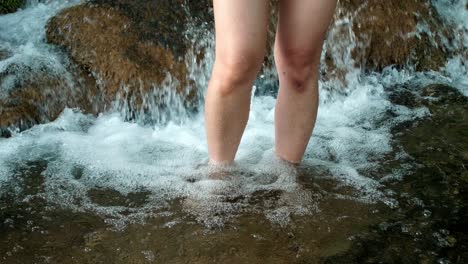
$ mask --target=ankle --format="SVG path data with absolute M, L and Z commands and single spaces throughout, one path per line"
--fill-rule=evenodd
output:
M 225 168 L 230 167 L 234 165 L 234 161 L 232 160 L 215 160 L 210 158 L 208 164 L 213 167 Z
M 299 160 L 297 160 L 288 158 L 286 155 L 280 154 L 276 149 L 275 153 L 276 157 L 281 161 L 279 162 L 283 162 L 289 165 L 296 166 L 300 164 L 301 162 L 300 158 Z

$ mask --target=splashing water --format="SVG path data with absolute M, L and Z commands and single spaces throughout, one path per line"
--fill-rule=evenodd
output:
M 0 86 L 0 98 L 5 95 L 8 90 L 12 88 L 12 84 L 16 81 L 20 81 L 27 78 L 31 73 L 44 71 L 53 76 L 70 75 L 67 71 L 63 61 L 62 54 L 57 53 L 56 49 L 45 43 L 45 27 L 47 20 L 62 9 L 71 5 L 79 3 L 79 1 L 52 1 L 47 3 L 38 3 L 31 1 L 24 10 L 11 14 L 0 16 L 0 50 L 5 50 L 7 54 L 12 54 L 5 59 L 0 61 L 0 72 L 4 73 L 8 68 L 14 66 L 19 67 L 22 69 L 2 82 Z
M 40 195 L 50 202 L 79 211 L 88 210 L 104 216 L 111 223 L 122 228 L 128 221 L 138 221 L 152 215 L 156 215 L 173 200 L 184 199 L 183 209 L 197 216 L 199 221 L 211 226 L 218 226 L 237 214 L 248 212 L 264 213 L 272 222 L 288 223 L 290 214 L 315 214 L 320 211 L 321 196 L 302 187 L 298 180 L 298 169 L 278 162 L 273 154 L 274 134 L 274 98 L 270 96 L 254 96 L 249 120 L 237 156 L 237 166 L 228 172 L 234 179 L 227 181 L 209 180 L 211 169 L 206 165 L 207 157 L 203 112 L 188 116 L 180 103 L 170 109 L 173 118 L 161 121 L 164 125 L 149 126 L 136 123 L 125 122 L 126 100 L 116 100 L 114 110 L 96 116 L 86 115 L 75 109 L 67 109 L 53 122 L 36 126 L 9 139 L 0 139 L 0 193 L 15 180 L 15 171 L 20 164 L 42 160 L 48 163 L 39 176 L 44 178 L 44 190 Z M 381 175 L 375 172 L 384 156 L 395 151 L 390 130 L 397 124 L 429 115 L 425 107 L 411 109 L 390 102 L 386 94 L 386 88 L 410 82 L 427 83 L 440 82 L 449 83 L 467 95 L 468 72 L 462 57 L 458 56 L 450 60 L 441 72 L 416 73 L 410 70 L 397 71 L 389 67 L 381 73 L 365 74 L 355 68 L 349 52 L 353 45 L 352 21 L 336 21 L 334 27 L 349 26 L 350 43 L 341 42 L 336 53 L 343 53 L 341 63 L 350 69 L 346 77 L 347 85 L 346 95 L 333 93 L 329 88 L 334 86 L 334 81 L 320 82 L 321 98 L 317 124 L 304 158 L 303 168 L 319 168 L 314 177 L 333 181 L 337 187 L 329 191 L 336 197 L 370 203 L 382 202 L 394 206 L 393 198 L 382 189 L 382 180 L 389 175 Z M 61 53 L 44 42 L 44 28 L 46 21 L 58 11 L 80 1 L 32 3 L 22 11 L 0 17 L 0 47 L 13 55 L 0 62 L 0 73 L 12 64 L 26 65 L 34 70 L 45 66 L 47 72 L 58 75 L 68 75 Z M 195 63 L 196 48 L 185 57 L 190 70 L 190 78 L 196 81 L 200 93 L 204 93 L 213 59 L 212 33 L 202 32 L 207 40 L 197 44 L 208 49 L 203 65 Z M 145 201 L 136 207 L 123 204 L 108 205 L 93 197 L 94 192 L 113 190 L 123 195 L 146 192 Z M 257 192 L 282 191 L 281 200 L 270 208 L 252 207 L 249 199 Z M 4 96 L 11 87 L 6 80 L 0 87 L 0 96 Z M 437 6 L 442 10 L 448 9 L 446 1 Z M 155 106 L 153 115 L 160 115 L 159 109 Z M 328 40 L 335 38 L 332 29 Z M 350 193 L 342 192 L 347 188 L 353 189 Z M 170 80 L 165 91 L 170 91 Z M 395 155 L 405 155 L 397 150 Z M 20 75 L 11 78 L 25 78 Z

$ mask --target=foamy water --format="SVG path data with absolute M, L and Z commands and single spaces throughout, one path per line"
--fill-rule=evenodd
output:
M 297 180 L 297 169 L 280 162 L 274 157 L 274 98 L 269 96 L 254 96 L 249 121 L 236 158 L 236 166 L 227 172 L 233 178 L 223 181 L 209 179 L 214 170 L 207 165 L 207 148 L 202 110 L 193 116 L 163 121 L 164 125 L 151 126 L 124 121 L 125 107 L 116 102 L 116 110 L 95 117 L 83 114 L 78 109 L 66 109 L 55 122 L 36 126 L 9 139 L 0 139 L 0 195 L 3 186 L 15 180 L 15 167 L 28 161 L 47 160 L 47 168 L 42 174 L 45 180 L 43 197 L 52 203 L 76 210 L 91 210 L 107 217 L 109 222 L 119 225 L 143 219 L 166 207 L 171 200 L 185 199 L 184 210 L 196 215 L 200 221 L 210 225 L 218 225 L 231 216 L 248 211 L 264 213 L 271 221 L 284 221 L 284 214 L 314 214 L 320 211 L 320 197 L 301 187 Z M 342 195 L 337 191 L 336 196 L 370 203 L 381 202 L 394 205 L 392 197 L 383 190 L 382 183 L 386 177 L 403 175 L 381 175 L 374 173 L 383 157 L 395 150 L 390 129 L 401 122 L 426 116 L 430 113 L 424 108 L 411 109 L 393 104 L 388 100 L 385 88 L 411 82 L 424 83 L 442 82 L 456 87 L 468 96 L 466 63 L 462 57 L 455 57 L 439 72 L 415 73 L 410 70 L 397 71 L 389 68 L 378 74 L 364 74 L 355 69 L 347 75 L 347 95 L 337 95 L 322 87 L 333 87 L 333 82 L 320 83 L 321 98 L 317 124 L 303 160 L 303 167 L 320 167 L 327 172 L 315 176 L 332 179 L 338 186 L 345 186 L 354 189 L 353 195 Z M 49 70 L 58 74 L 65 70 L 60 63 L 62 55 L 44 41 L 44 26 L 48 18 L 64 7 L 78 2 L 71 1 L 60 3 L 34 4 L 20 12 L 0 17 L 0 47 L 6 47 L 14 56 L 0 62 L 0 73 L 11 63 L 21 62 L 26 65 L 47 65 Z M 101 205 L 89 198 L 89 192 L 96 189 L 112 189 L 124 194 L 135 192 L 149 192 L 145 205 L 134 207 Z M 238 202 L 226 202 L 226 197 L 249 197 L 256 191 L 281 190 L 287 197 L 273 209 L 250 208 L 245 199 Z M 205 56 L 206 62 L 201 68 L 192 62 L 192 56 L 187 58 L 192 77 L 203 95 L 213 58 L 212 51 Z M 1 83 L 0 95 L 5 95 L 9 85 Z M 179 109 L 172 109 L 173 113 L 186 114 Z M 224 217 L 214 217 L 223 211 Z M 169 81 L 166 88 L 170 90 L 172 85 Z M 203 44 L 212 47 L 212 41 Z M 400 150 L 396 155 L 404 155 Z
M 45 43 L 45 26 L 48 19 L 65 7 L 81 2 L 80 1 L 52 1 L 45 3 L 35 3 L 38 1 L 31 1 L 24 10 L 15 13 L 0 16 L 0 50 L 3 50 L 10 54 L 5 60 L 0 61 L 0 72 L 5 72 L 10 67 L 16 67 L 15 74 L 9 74 L 0 85 L 0 98 L 5 95 L 7 91 L 13 88 L 14 84 L 30 77 L 33 73 L 43 71 L 53 76 L 72 77 L 65 68 L 66 60 L 63 55 L 59 53 L 49 45 Z
M 436 7 L 437 11 L 441 14 L 443 18 L 453 26 L 453 30 L 459 34 L 455 35 L 459 42 L 461 47 L 468 47 L 468 13 L 467 2 L 464 0 L 433 0 L 432 3 Z
M 468 11 L 467 2 L 463 0 L 433 0 L 432 2 L 447 24 L 449 24 L 454 32 L 455 40 L 455 46 L 452 48 L 461 50 L 461 54 L 456 56 L 448 61 L 446 65 L 442 71 L 444 76 L 449 77 L 448 82 L 453 86 L 457 88 L 466 96 L 468 96 L 468 67 L 467 63 L 468 55 Z

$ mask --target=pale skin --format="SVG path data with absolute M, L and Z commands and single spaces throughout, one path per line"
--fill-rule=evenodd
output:
M 208 150 L 211 164 L 232 164 L 249 116 L 252 85 L 261 68 L 266 49 L 267 27 L 270 14 L 269 7 L 269 0 L 213 0 L 215 19 L 216 48 L 215 62 L 205 101 L 205 113 Z M 274 54 L 280 85 L 275 110 L 275 151 L 278 158 L 297 165 L 302 159 L 314 127 L 318 108 L 318 79 L 320 58 L 323 42 L 336 5 L 336 0 L 279 0 L 279 18 L 275 41 Z

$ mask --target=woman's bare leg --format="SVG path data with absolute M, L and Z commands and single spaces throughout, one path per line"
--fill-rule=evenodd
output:
M 206 129 L 210 162 L 217 164 L 228 164 L 233 161 L 249 116 L 251 88 L 263 62 L 266 43 L 269 10 L 268 0 L 214 0 L 215 25 L 216 29 L 216 58 L 206 97 L 205 108 Z
M 310 1 L 296 0 L 280 0 L 279 19 L 275 44 L 275 59 L 279 77 L 280 87 L 275 110 L 275 136 L 276 152 L 279 157 L 292 163 L 299 163 L 302 159 L 310 137 L 314 127 L 318 108 L 318 75 L 321 51 L 325 36 L 336 5 L 336 0 L 314 0 Z

